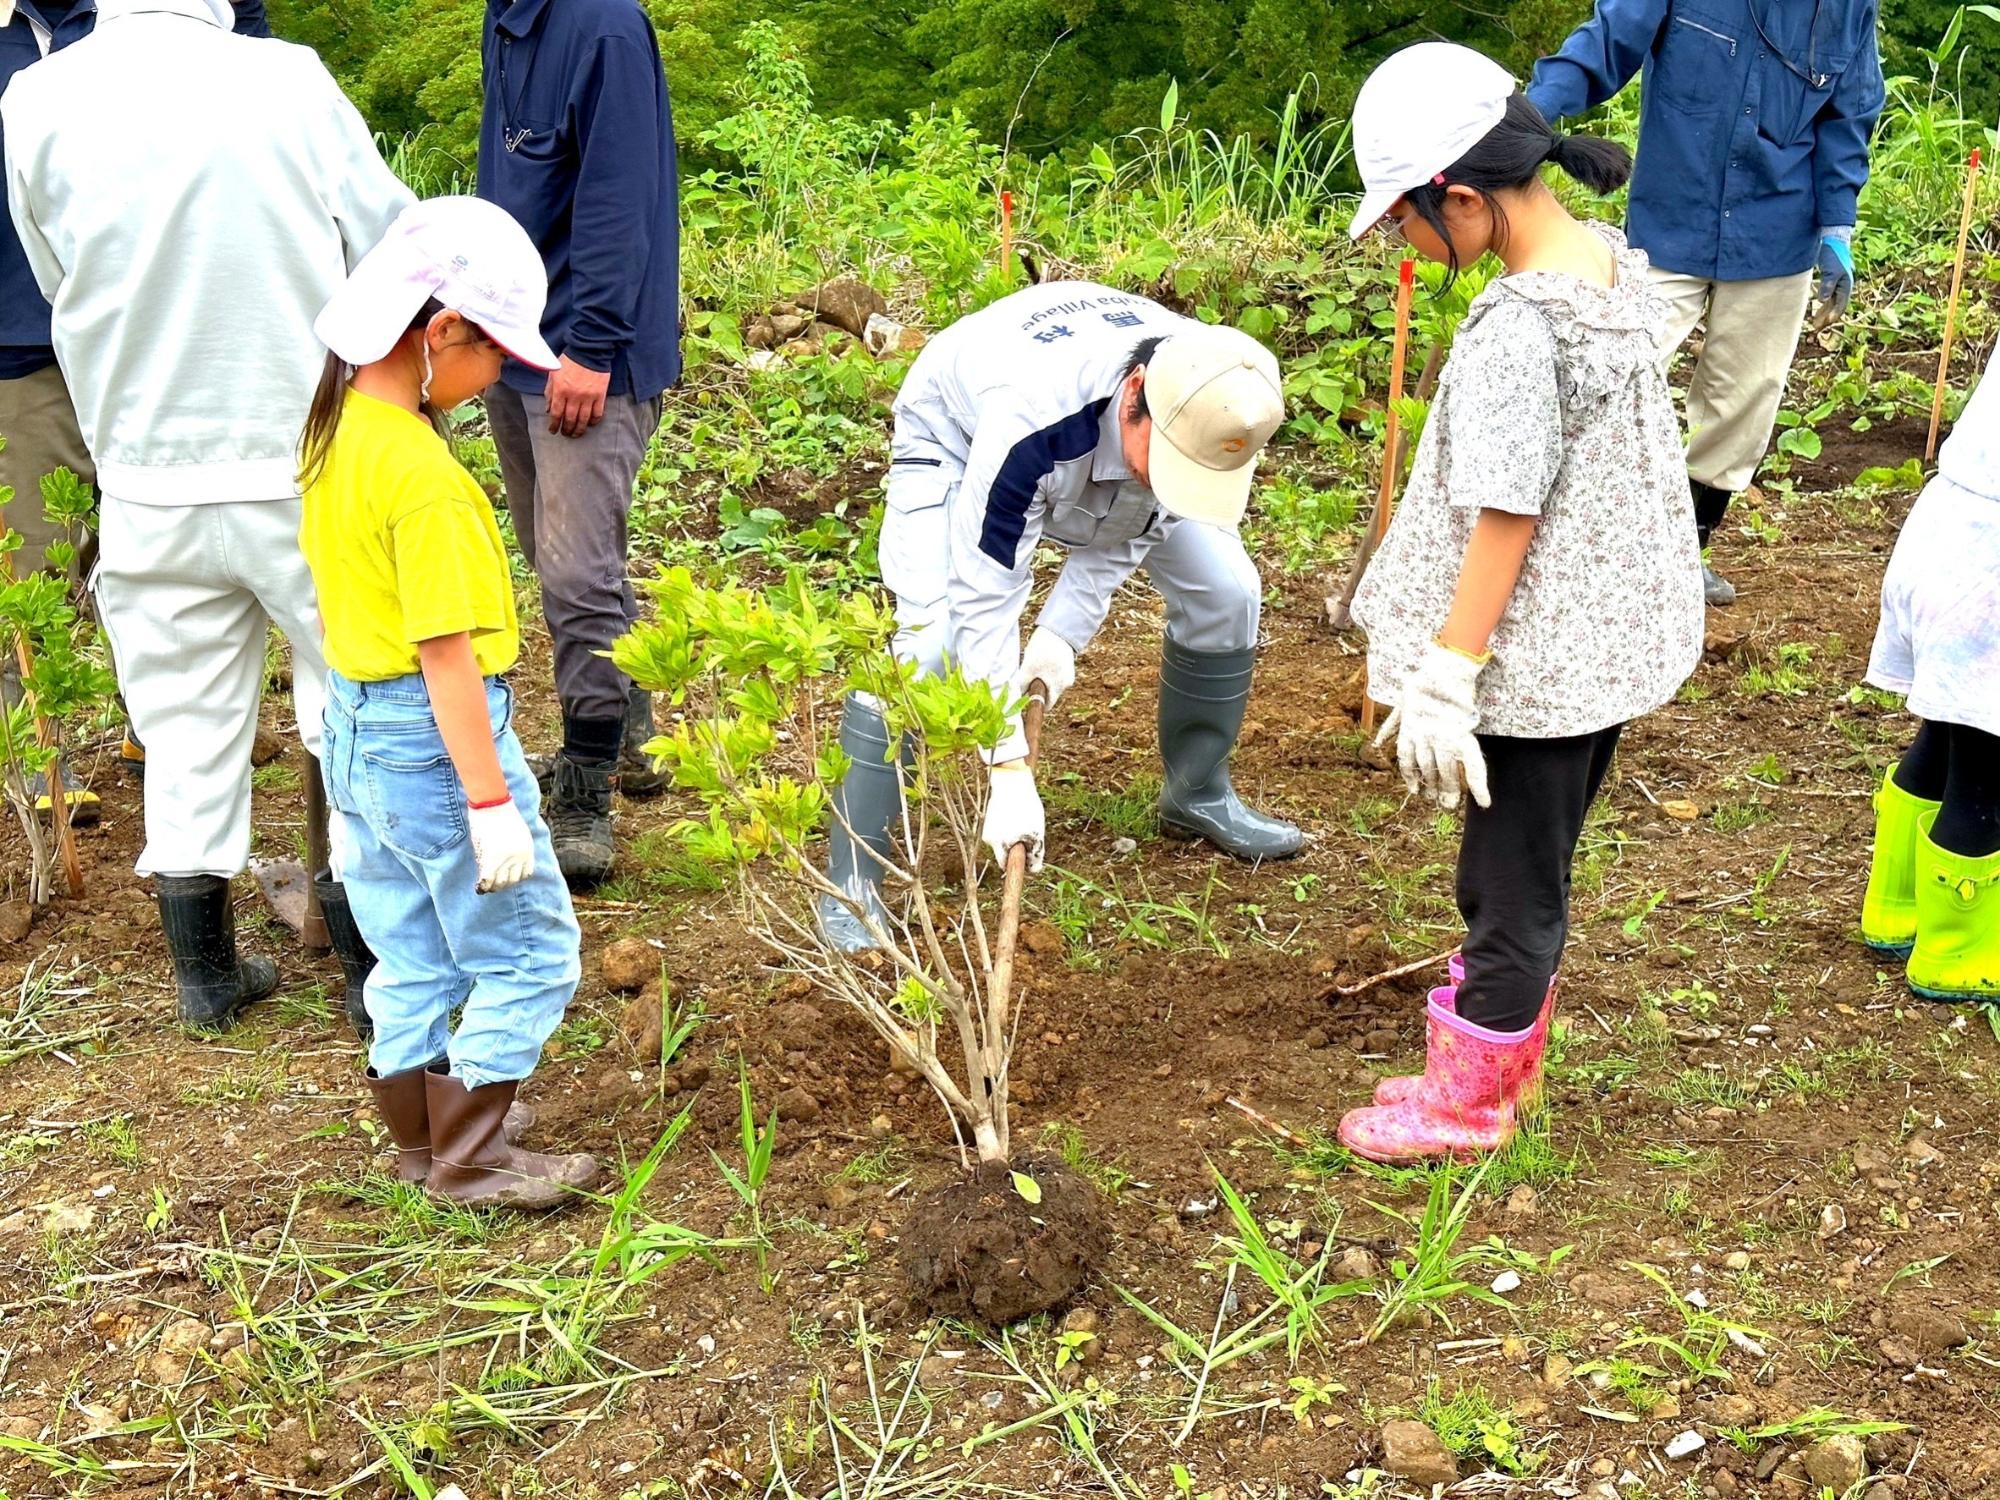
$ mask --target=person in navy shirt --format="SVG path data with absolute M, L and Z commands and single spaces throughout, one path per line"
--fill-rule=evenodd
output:
M 1706 339 L 1687 386 L 1688 466 L 1698 529 L 1705 547 L 1734 493 L 1748 485 L 1767 448 L 1816 277 L 1822 321 L 1844 313 L 1855 283 L 1851 243 L 1858 194 L 1868 175 L 1868 142 L 1885 97 L 1876 32 L 1875 0 L 1600 0 L 1592 16 L 1535 69 L 1527 96 L 1552 121 L 1598 106 L 1643 72 L 1640 135 L 1627 212 L 1630 242 L 1648 254 L 1656 284 L 1672 307 L 1667 354 L 1706 318 Z M 1708 602 L 1733 603 L 1735 589 L 1705 568 Z
M 638 616 L 627 568 L 627 520 L 636 472 L 660 418 L 662 393 L 680 374 L 676 156 L 669 94 L 652 25 L 635 0 L 487 0 L 482 57 L 485 90 L 478 163 L 478 192 L 522 222 L 542 253 L 551 283 L 541 331 L 562 362 L 547 376 L 512 360 L 486 401 L 516 534 L 540 580 L 564 728 L 545 811 L 563 874 L 578 888 L 601 882 L 612 870 L 611 794 L 657 792 L 664 784 L 637 749 L 653 736 L 651 701 L 602 655 Z

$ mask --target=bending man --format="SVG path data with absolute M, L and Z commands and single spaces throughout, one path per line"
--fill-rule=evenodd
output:
M 1273 355 L 1245 334 L 1188 320 L 1146 299 L 1085 282 L 1056 282 L 1019 291 L 950 327 L 919 354 L 898 396 L 880 551 L 883 580 L 896 597 L 898 657 L 936 673 L 951 659 L 970 677 L 1019 689 L 1039 678 L 1055 702 L 1074 680 L 1076 657 L 1099 631 L 1118 587 L 1141 565 L 1163 597 L 1168 615 L 1160 675 L 1159 729 L 1165 772 L 1159 815 L 1167 832 L 1206 839 L 1238 859 L 1286 858 L 1300 849 L 1301 830 L 1247 808 L 1233 790 L 1227 766 L 1249 695 L 1259 627 L 1261 580 L 1236 531 L 1252 485 L 1256 458 L 1284 416 L 1279 370 Z M 840 791 L 841 809 L 861 843 L 834 824 L 832 877 L 863 903 L 876 903 L 891 819 L 899 805 L 896 766 L 886 763 L 887 731 L 877 705 L 858 694 L 845 704 L 841 741 L 854 762 Z M 997 857 L 1026 839 L 1039 866 L 1045 818 L 1018 724 L 994 752 L 985 836 Z M 1024 656 L 1019 645 L 1036 547 L 1046 541 L 1071 553 L 1044 603 Z M 821 911 L 829 936 L 849 949 L 870 946 L 864 927 L 829 897 Z

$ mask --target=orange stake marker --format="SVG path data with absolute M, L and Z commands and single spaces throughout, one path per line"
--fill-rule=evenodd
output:
M 1369 543 L 1371 551 L 1386 533 L 1390 521 L 1397 478 L 1396 467 L 1400 422 L 1397 408 L 1403 396 L 1407 344 L 1413 294 L 1414 261 L 1406 257 L 1401 263 L 1399 272 L 1384 448 L 1377 504 Z M 1364 735 L 1373 734 L 1378 704 L 1364 692 L 1362 727 Z
M 1970 154 L 1955 258 L 1924 459 L 1927 464 L 1935 458 L 1955 330 L 1956 313 L 1960 298 L 1981 163 L 1981 151 L 1975 147 Z
M 1014 233 L 1013 225 L 1014 205 L 1013 195 L 1010 190 L 1002 190 L 1000 194 L 1001 222 L 1001 247 L 1000 264 L 1002 277 L 1010 283 L 1013 275 L 1014 259 L 1013 249 Z

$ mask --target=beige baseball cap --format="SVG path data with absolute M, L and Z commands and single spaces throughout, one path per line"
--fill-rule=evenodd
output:
M 1225 526 L 1237 525 L 1247 506 L 1258 456 L 1285 418 L 1280 369 L 1275 357 L 1260 342 L 1236 329 L 1192 324 L 1164 339 L 1148 361 L 1144 387 L 1152 424 L 1148 460 L 1150 487 L 1161 506 L 1174 516 Z

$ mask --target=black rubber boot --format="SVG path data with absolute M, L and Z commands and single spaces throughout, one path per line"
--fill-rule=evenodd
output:
M 624 797 L 649 798 L 661 794 L 667 787 L 667 774 L 655 768 L 643 749 L 656 735 L 651 694 L 634 683 L 630 691 L 618 763 L 618 790 Z
M 330 873 L 322 872 L 314 877 L 321 910 L 335 954 L 340 962 L 345 980 L 344 1006 L 347 1018 L 362 1041 L 371 1041 L 374 1029 L 364 1001 L 365 984 L 376 963 L 376 957 L 355 923 L 343 884 L 333 879 Z
M 884 923 L 887 915 L 879 895 L 884 863 L 891 851 L 890 827 L 900 808 L 900 765 L 886 760 L 890 736 L 882 713 L 872 704 L 852 694 L 844 701 L 839 743 L 852 762 L 835 795 L 835 806 L 855 832 L 851 835 L 838 818 L 829 816 L 829 878 Z M 877 946 L 864 924 L 842 902 L 824 894 L 817 905 L 822 932 L 841 952 L 860 952 Z
M 1705 551 L 1709 544 L 1713 531 L 1723 520 L 1732 497 L 1729 491 L 1690 478 L 1689 485 L 1694 508 L 1699 543 Z M 1727 607 L 1736 601 L 1736 590 L 1728 581 L 1715 572 L 1704 559 L 1702 566 L 1705 600 L 1710 606 Z
M 197 1030 L 222 1031 L 232 1026 L 245 1008 L 275 991 L 279 974 L 273 961 L 259 957 L 238 959 L 230 883 L 220 875 L 156 876 L 156 897 L 178 987 L 177 1013 L 182 1024 Z
M 614 864 L 611 808 L 616 762 L 590 763 L 576 760 L 565 753 L 557 756 L 551 795 L 542 809 L 550 829 L 559 869 L 572 889 L 588 889 L 605 881 Z
M 1245 862 L 1296 856 L 1304 842 L 1300 828 L 1249 809 L 1234 792 L 1227 763 L 1244 719 L 1257 654 L 1255 646 L 1225 653 L 1185 649 L 1170 638 L 1164 641 L 1160 672 L 1159 735 L 1165 774 L 1159 809 L 1163 832 L 1173 835 L 1204 838 L 1229 855 Z

